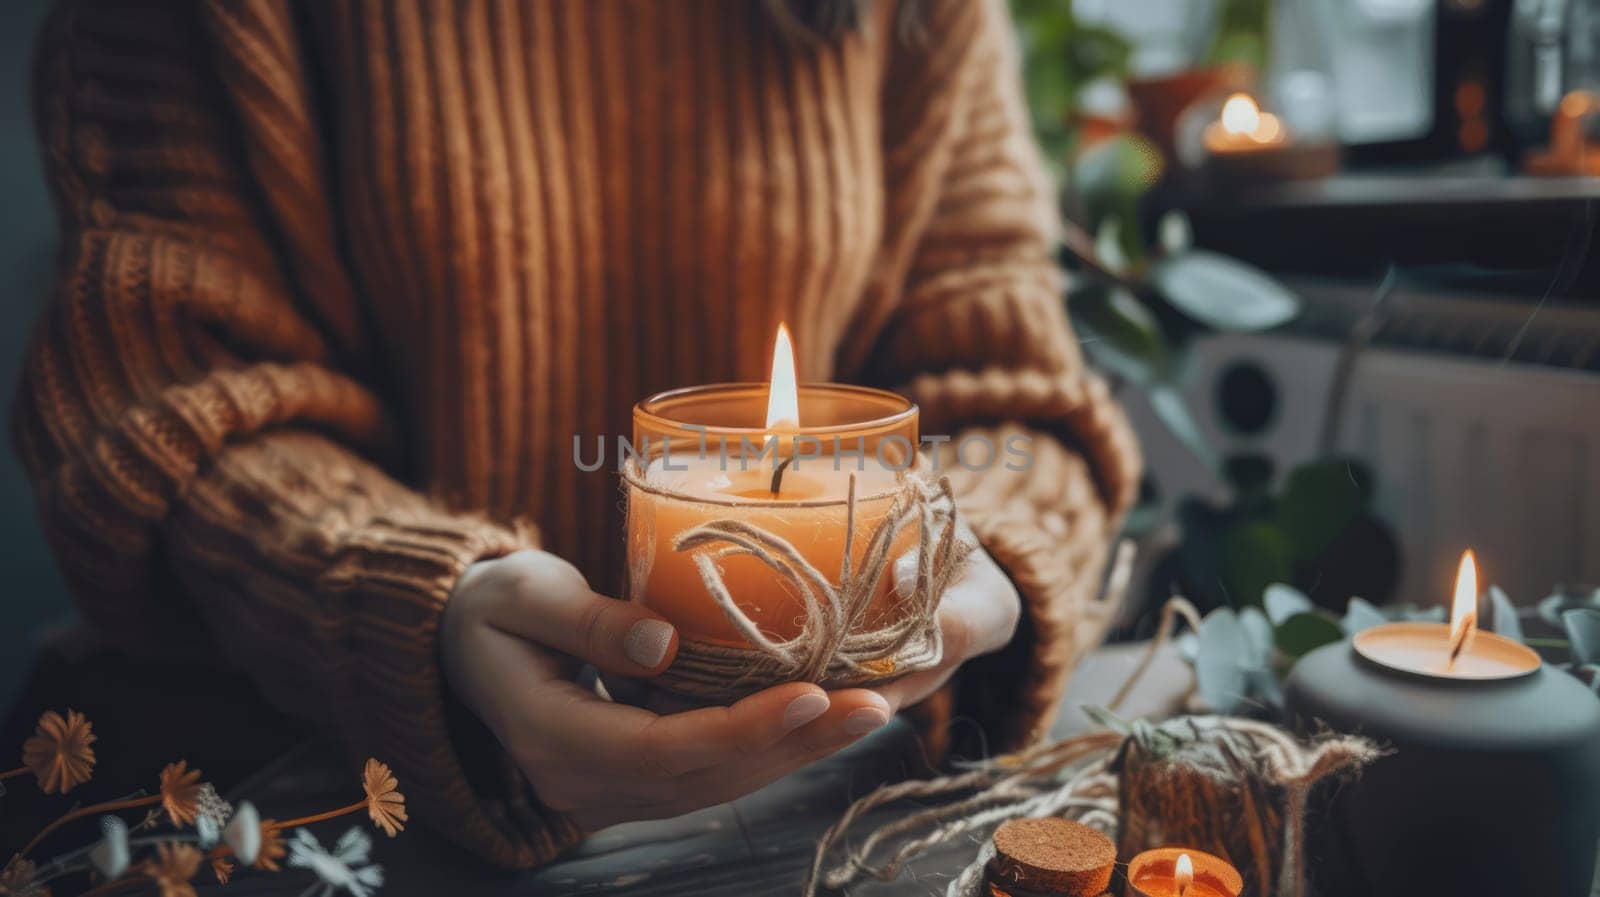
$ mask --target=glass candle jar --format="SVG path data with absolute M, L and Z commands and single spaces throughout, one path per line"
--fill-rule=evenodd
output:
M 694 556 L 717 547 L 676 548 L 678 536 L 714 521 L 735 521 L 784 539 L 813 568 L 836 583 L 847 550 L 859 569 L 873 532 L 883 522 L 906 486 L 907 473 L 916 459 L 918 408 L 895 393 L 842 384 L 806 384 L 798 387 L 799 424 L 769 431 L 764 425 L 769 386 L 753 383 L 712 385 L 664 392 L 642 401 L 634 408 L 632 453 L 625 461 L 629 597 L 656 611 L 678 627 L 682 640 L 738 647 L 749 641 L 711 596 Z M 741 611 L 769 638 L 790 639 L 802 632 L 807 600 L 793 580 L 757 556 L 722 554 L 716 559 L 723 584 Z M 883 575 L 858 626 L 875 627 L 897 618 L 891 575 Z M 916 527 L 906 527 L 896 537 L 890 557 L 899 557 L 916 545 Z M 854 488 L 854 526 L 846 539 L 852 481 Z

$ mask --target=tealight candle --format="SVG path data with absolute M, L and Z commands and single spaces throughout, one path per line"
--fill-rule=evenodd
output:
M 1288 143 L 1288 133 L 1276 115 L 1261 111 L 1253 99 L 1246 94 L 1237 93 L 1229 96 L 1221 108 L 1218 120 L 1207 126 L 1203 137 L 1206 148 L 1214 153 L 1248 152 L 1267 149 Z
M 1207 154 L 1208 168 L 1212 175 L 1224 181 L 1278 180 L 1321 177 L 1332 173 L 1338 168 L 1338 147 L 1330 140 L 1296 140 L 1279 116 L 1261 110 L 1253 98 L 1243 93 L 1234 93 L 1224 101 L 1216 120 L 1207 124 L 1201 133 L 1201 142 Z
M 1300 659 L 1286 685 L 1288 718 L 1307 732 L 1322 726 L 1370 736 L 1392 751 L 1372 764 L 1357 779 L 1315 799 L 1307 827 L 1307 868 L 1320 893 L 1417 896 L 1489 893 L 1583 897 L 1590 892 L 1600 831 L 1600 702 L 1571 675 L 1544 667 L 1534 652 L 1512 640 L 1476 630 L 1477 572 L 1470 551 L 1462 559 L 1450 623 L 1391 623 L 1365 630 L 1349 642 L 1326 646 Z
M 1145 897 L 1238 897 L 1244 886 L 1243 878 L 1236 868 L 1220 857 L 1190 848 L 1168 847 L 1141 852 L 1130 861 L 1127 872 L 1130 896 Z

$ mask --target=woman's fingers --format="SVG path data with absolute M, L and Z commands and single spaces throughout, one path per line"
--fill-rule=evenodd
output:
M 582 826 L 590 832 L 625 819 L 664 818 L 736 799 L 843 748 L 885 724 L 892 717 L 884 698 L 866 689 L 849 689 L 830 693 L 831 704 L 825 713 L 759 750 L 738 755 L 723 755 L 719 762 L 680 775 L 664 778 L 630 780 L 624 784 L 608 783 L 606 790 L 627 805 L 621 813 L 603 810 L 574 814 Z M 675 716 L 687 718 L 700 711 Z
M 831 705 L 827 692 L 811 684 L 791 683 L 763 690 L 729 706 L 706 707 L 662 716 L 644 709 L 595 699 L 577 706 L 565 689 L 544 688 L 530 692 L 526 698 L 527 726 L 543 730 L 545 740 L 557 743 L 560 751 L 584 758 L 584 763 L 631 780 L 662 781 L 763 753 L 790 733 L 827 713 Z
M 507 556 L 492 574 L 497 578 L 480 586 L 494 591 L 494 599 L 487 603 L 487 622 L 499 629 L 591 664 L 602 671 L 628 676 L 652 675 L 663 671 L 675 657 L 678 641 L 677 631 L 669 622 L 639 605 L 602 596 L 592 591 L 579 571 L 570 564 L 545 552 L 526 551 Z
M 1014 634 L 1020 611 L 1020 600 L 1013 584 L 1004 572 L 987 553 L 980 549 L 972 552 L 967 565 L 959 578 L 948 586 L 940 601 L 939 620 L 943 637 L 945 658 L 958 663 L 999 649 L 1009 643 Z M 913 587 L 916 570 L 913 557 L 909 563 L 904 560 L 894 567 L 896 588 L 907 592 Z

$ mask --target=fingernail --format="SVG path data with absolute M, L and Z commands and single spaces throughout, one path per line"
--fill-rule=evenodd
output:
M 783 726 L 785 731 L 791 731 L 813 721 L 825 713 L 830 705 L 830 701 L 824 694 L 809 693 L 791 700 L 784 713 Z
M 848 714 L 843 723 L 843 728 L 847 733 L 858 735 L 867 733 L 884 726 L 889 720 L 888 714 L 880 708 L 861 708 Z
M 653 619 L 643 619 L 632 625 L 625 638 L 624 649 L 626 656 L 635 663 L 646 668 L 653 669 L 661 664 L 670 646 L 675 630 L 672 625 L 664 621 Z

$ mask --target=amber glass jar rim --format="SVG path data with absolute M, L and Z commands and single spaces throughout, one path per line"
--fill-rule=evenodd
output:
M 708 435 L 731 435 L 764 436 L 769 432 L 764 426 L 737 427 L 692 423 L 674 418 L 660 412 L 661 406 L 687 399 L 712 400 L 736 396 L 747 397 L 752 391 L 765 395 L 769 384 L 754 382 L 730 382 L 678 388 L 655 393 L 634 405 L 634 421 L 664 428 L 690 428 L 703 431 Z M 822 425 L 806 425 L 784 429 L 784 436 L 821 436 L 853 434 L 863 429 L 883 430 L 892 429 L 916 418 L 919 412 L 918 406 L 908 398 L 891 391 L 850 384 L 826 383 L 802 383 L 797 388 L 803 401 L 807 394 L 852 397 L 883 402 L 898 409 L 885 415 Z

